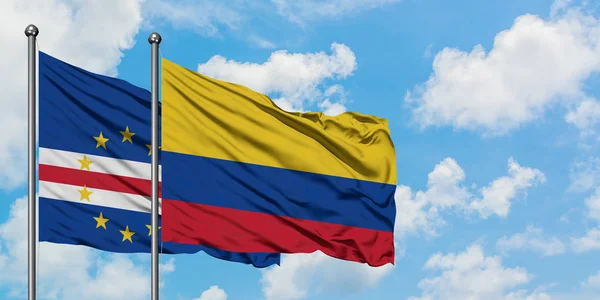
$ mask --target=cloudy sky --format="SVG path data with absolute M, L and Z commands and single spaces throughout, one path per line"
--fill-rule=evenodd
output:
M 242 84 L 271 96 L 282 109 L 298 111 L 321 111 L 333 115 L 346 111 L 357 111 L 388 118 L 397 154 L 398 186 L 396 194 L 397 214 L 395 230 L 397 253 L 396 265 L 376 268 L 329 258 L 319 253 L 283 256 L 281 266 L 262 269 L 218 260 L 203 254 L 161 257 L 161 299 L 227 300 L 346 299 L 495 299 L 528 300 L 600 298 L 600 99 L 600 5 L 596 1 L 542 0 L 477 1 L 409 0 L 266 0 L 262 1 L 168 0 L 6 0 L 0 1 L 0 62 L 0 130 L 0 299 L 18 299 L 26 296 L 26 39 L 22 31 L 30 22 L 40 27 L 39 50 L 94 72 L 121 78 L 149 89 L 150 51 L 147 39 L 152 30 L 162 33 L 161 56 L 210 76 Z M 43 243 L 39 247 L 39 291 L 42 299 L 149 299 L 149 255 L 116 255 L 87 248 Z

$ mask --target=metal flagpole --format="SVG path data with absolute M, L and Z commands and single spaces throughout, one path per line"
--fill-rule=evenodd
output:
M 36 40 L 39 30 L 34 24 L 26 26 L 25 33 L 28 39 L 28 300 L 36 300 L 36 249 L 37 235 L 36 188 L 36 106 L 36 98 L 37 94 L 36 79 L 37 72 L 36 67 Z
M 158 232 L 158 210 L 159 206 L 158 195 L 158 62 L 158 55 L 159 45 L 162 39 L 158 33 L 153 33 L 149 36 L 148 40 L 151 45 L 151 86 L 152 102 L 151 106 L 152 116 L 151 120 L 152 124 L 151 137 L 151 169 L 152 193 L 151 216 L 151 281 L 151 300 L 159 300 L 159 281 Z

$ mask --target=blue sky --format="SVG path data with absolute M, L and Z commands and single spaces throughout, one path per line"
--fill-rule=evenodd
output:
M 149 89 L 150 51 L 147 39 L 152 30 L 162 34 L 161 55 L 177 63 L 217 78 L 240 83 L 270 95 L 283 109 L 335 113 L 352 110 L 388 118 L 397 155 L 398 176 L 396 238 L 398 256 L 394 267 L 371 268 L 355 263 L 339 261 L 320 254 L 284 256 L 281 267 L 258 270 L 248 266 L 220 261 L 203 254 L 162 257 L 162 299 L 268 299 L 600 299 L 600 109 L 598 79 L 600 68 L 600 9 L 594 1 L 536 0 L 526 1 L 342 0 L 306 1 L 222 1 L 108 0 L 101 4 L 90 1 L 34 1 L 27 7 L 13 0 L 0 4 L 8 17 L 0 21 L 0 34 L 10 47 L 2 47 L 3 64 L 0 83 L 6 94 L 0 99 L 4 140 L 0 147 L 0 295 L 5 299 L 23 298 L 26 286 L 26 203 L 17 199 L 25 196 L 26 100 L 25 26 L 33 22 L 40 28 L 39 49 L 88 70 L 118 77 Z M 114 255 L 80 247 L 44 244 L 40 245 L 40 297 L 48 299 L 149 299 L 149 256 L 137 255 Z

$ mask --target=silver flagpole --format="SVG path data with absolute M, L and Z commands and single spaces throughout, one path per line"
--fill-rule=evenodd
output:
M 152 102 L 151 106 L 152 116 L 151 120 L 152 124 L 151 147 L 151 169 L 152 193 L 151 216 L 151 279 L 151 300 L 159 300 L 159 265 L 158 248 L 159 244 L 158 237 L 158 210 L 159 206 L 158 195 L 158 62 L 159 64 L 158 55 L 159 45 L 162 39 L 158 33 L 153 33 L 149 36 L 148 40 L 151 45 L 151 86 Z
M 36 59 L 37 55 L 36 48 L 36 40 L 39 30 L 34 24 L 26 26 L 25 33 L 28 39 L 28 300 L 36 300 L 36 249 L 37 235 L 36 190 L 36 109 L 36 98 L 37 94 L 36 79 Z

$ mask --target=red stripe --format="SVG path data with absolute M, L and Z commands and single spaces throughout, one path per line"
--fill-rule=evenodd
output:
M 364 263 L 374 266 L 380 266 L 390 263 L 394 264 L 394 255 L 393 232 L 388 232 L 273 215 L 173 200 L 163 199 L 162 206 L 162 241 L 174 242 L 182 244 L 193 244 L 206 246 L 234 252 L 306 253 L 310 253 L 319 250 L 328 255 L 336 258 Z
M 115 192 L 119 192 L 145 196 L 151 196 L 151 180 L 116 175 L 62 167 L 40 164 L 39 167 L 39 180 L 43 181 L 80 186 L 84 186 L 91 188 L 106 190 Z M 161 182 L 159 182 L 159 197 L 161 197 Z

